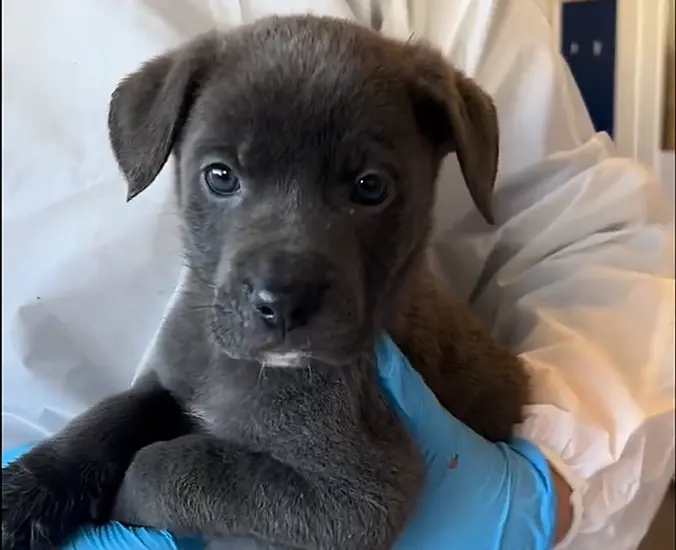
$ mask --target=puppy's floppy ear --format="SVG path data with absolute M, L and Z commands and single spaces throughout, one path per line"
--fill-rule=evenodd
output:
M 209 35 L 149 61 L 136 71 L 122 80 L 112 94 L 109 108 L 108 125 L 110 142 L 117 161 L 128 182 L 127 200 L 130 200 L 147 188 L 155 179 L 167 161 L 197 93 L 210 65 L 209 61 L 213 56 L 216 37 Z
M 413 55 L 412 72 L 414 110 L 424 135 L 430 139 L 442 156 L 455 150 L 466 183 L 474 203 L 487 222 L 494 223 L 494 216 L 492 204 L 493 192 L 498 167 L 499 145 L 499 136 L 497 114 L 492 100 L 478 85 L 448 64 L 440 53 L 423 45 L 411 45 L 409 50 Z

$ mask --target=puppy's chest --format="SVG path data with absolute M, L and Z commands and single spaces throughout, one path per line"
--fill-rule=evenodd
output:
M 227 382 L 200 389 L 186 407 L 198 430 L 251 449 L 263 451 L 294 443 L 298 445 L 311 444 L 335 431 L 335 425 L 343 414 L 331 414 L 338 408 L 328 405 L 336 401 L 336 397 L 322 391 L 318 388 L 295 385 L 280 387 L 259 380 L 256 384 L 248 385 Z

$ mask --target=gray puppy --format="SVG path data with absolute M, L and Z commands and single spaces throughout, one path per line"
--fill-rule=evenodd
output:
M 2 548 L 39 550 L 57 544 L 88 522 L 120 521 L 206 536 L 237 547 L 238 540 L 290 548 L 338 550 L 389 548 L 410 516 L 423 482 L 422 460 L 379 388 L 371 359 L 376 339 L 384 329 L 390 332 L 446 408 L 486 438 L 508 439 L 527 399 L 527 377 L 516 357 L 496 344 L 482 327 L 430 276 L 425 259 L 437 171 L 445 154 L 456 151 L 469 191 L 486 219 L 492 221 L 491 198 L 498 158 L 497 120 L 491 101 L 474 83 L 449 67 L 438 53 L 423 45 L 398 43 L 347 21 L 303 16 L 264 19 L 226 34 L 209 34 L 151 61 L 120 83 L 111 100 L 109 123 L 112 148 L 129 185 L 129 199 L 151 185 L 172 152 L 176 161 L 176 191 L 189 278 L 166 328 L 154 366 L 134 388 L 103 401 L 68 425 L 64 430 L 2 470 Z

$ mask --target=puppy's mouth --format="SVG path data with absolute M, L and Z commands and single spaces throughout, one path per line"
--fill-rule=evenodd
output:
M 270 326 L 239 296 L 229 300 L 221 295 L 214 302 L 207 322 L 214 344 L 233 360 L 256 363 L 268 367 L 291 368 L 306 368 L 313 365 L 345 366 L 360 358 L 364 349 L 370 347 L 371 319 L 364 317 L 361 311 L 356 311 L 352 308 L 325 308 L 317 311 L 309 321 L 287 332 Z

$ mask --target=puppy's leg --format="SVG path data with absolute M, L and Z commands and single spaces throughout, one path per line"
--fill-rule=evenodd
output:
M 432 386 L 440 401 L 460 420 L 490 441 L 508 441 L 514 434 L 515 427 L 523 421 L 524 406 L 529 403 L 529 379 L 525 367 L 515 354 L 498 343 L 466 306 L 459 304 L 444 316 L 440 329 L 442 356 L 435 374 L 431 374 Z
M 403 312 L 390 329 L 396 342 L 445 408 L 457 418 L 484 437 L 492 441 L 505 441 L 512 437 L 515 426 L 523 420 L 523 408 L 529 400 L 529 379 L 524 366 L 514 353 L 499 344 L 465 304 L 455 299 L 448 289 L 428 272 L 423 272 Z
M 153 444 L 141 450 L 131 464 L 117 498 L 112 518 L 125 523 L 167 529 L 176 533 L 197 534 L 210 538 L 234 536 L 251 537 L 279 548 L 338 550 L 387 550 L 403 525 L 416 495 L 404 495 L 388 484 L 364 478 L 299 471 L 264 454 L 254 453 L 240 447 L 203 435 L 188 435 L 171 441 Z
M 2 548 L 13 550 L 38 550 L 56 547 L 85 523 L 106 521 L 116 494 L 128 465 L 135 453 L 141 448 L 155 441 L 174 437 L 182 433 L 183 417 L 179 406 L 169 393 L 160 387 L 154 378 L 148 376 L 138 387 L 104 400 L 75 419 L 53 438 L 41 443 L 2 470 Z

